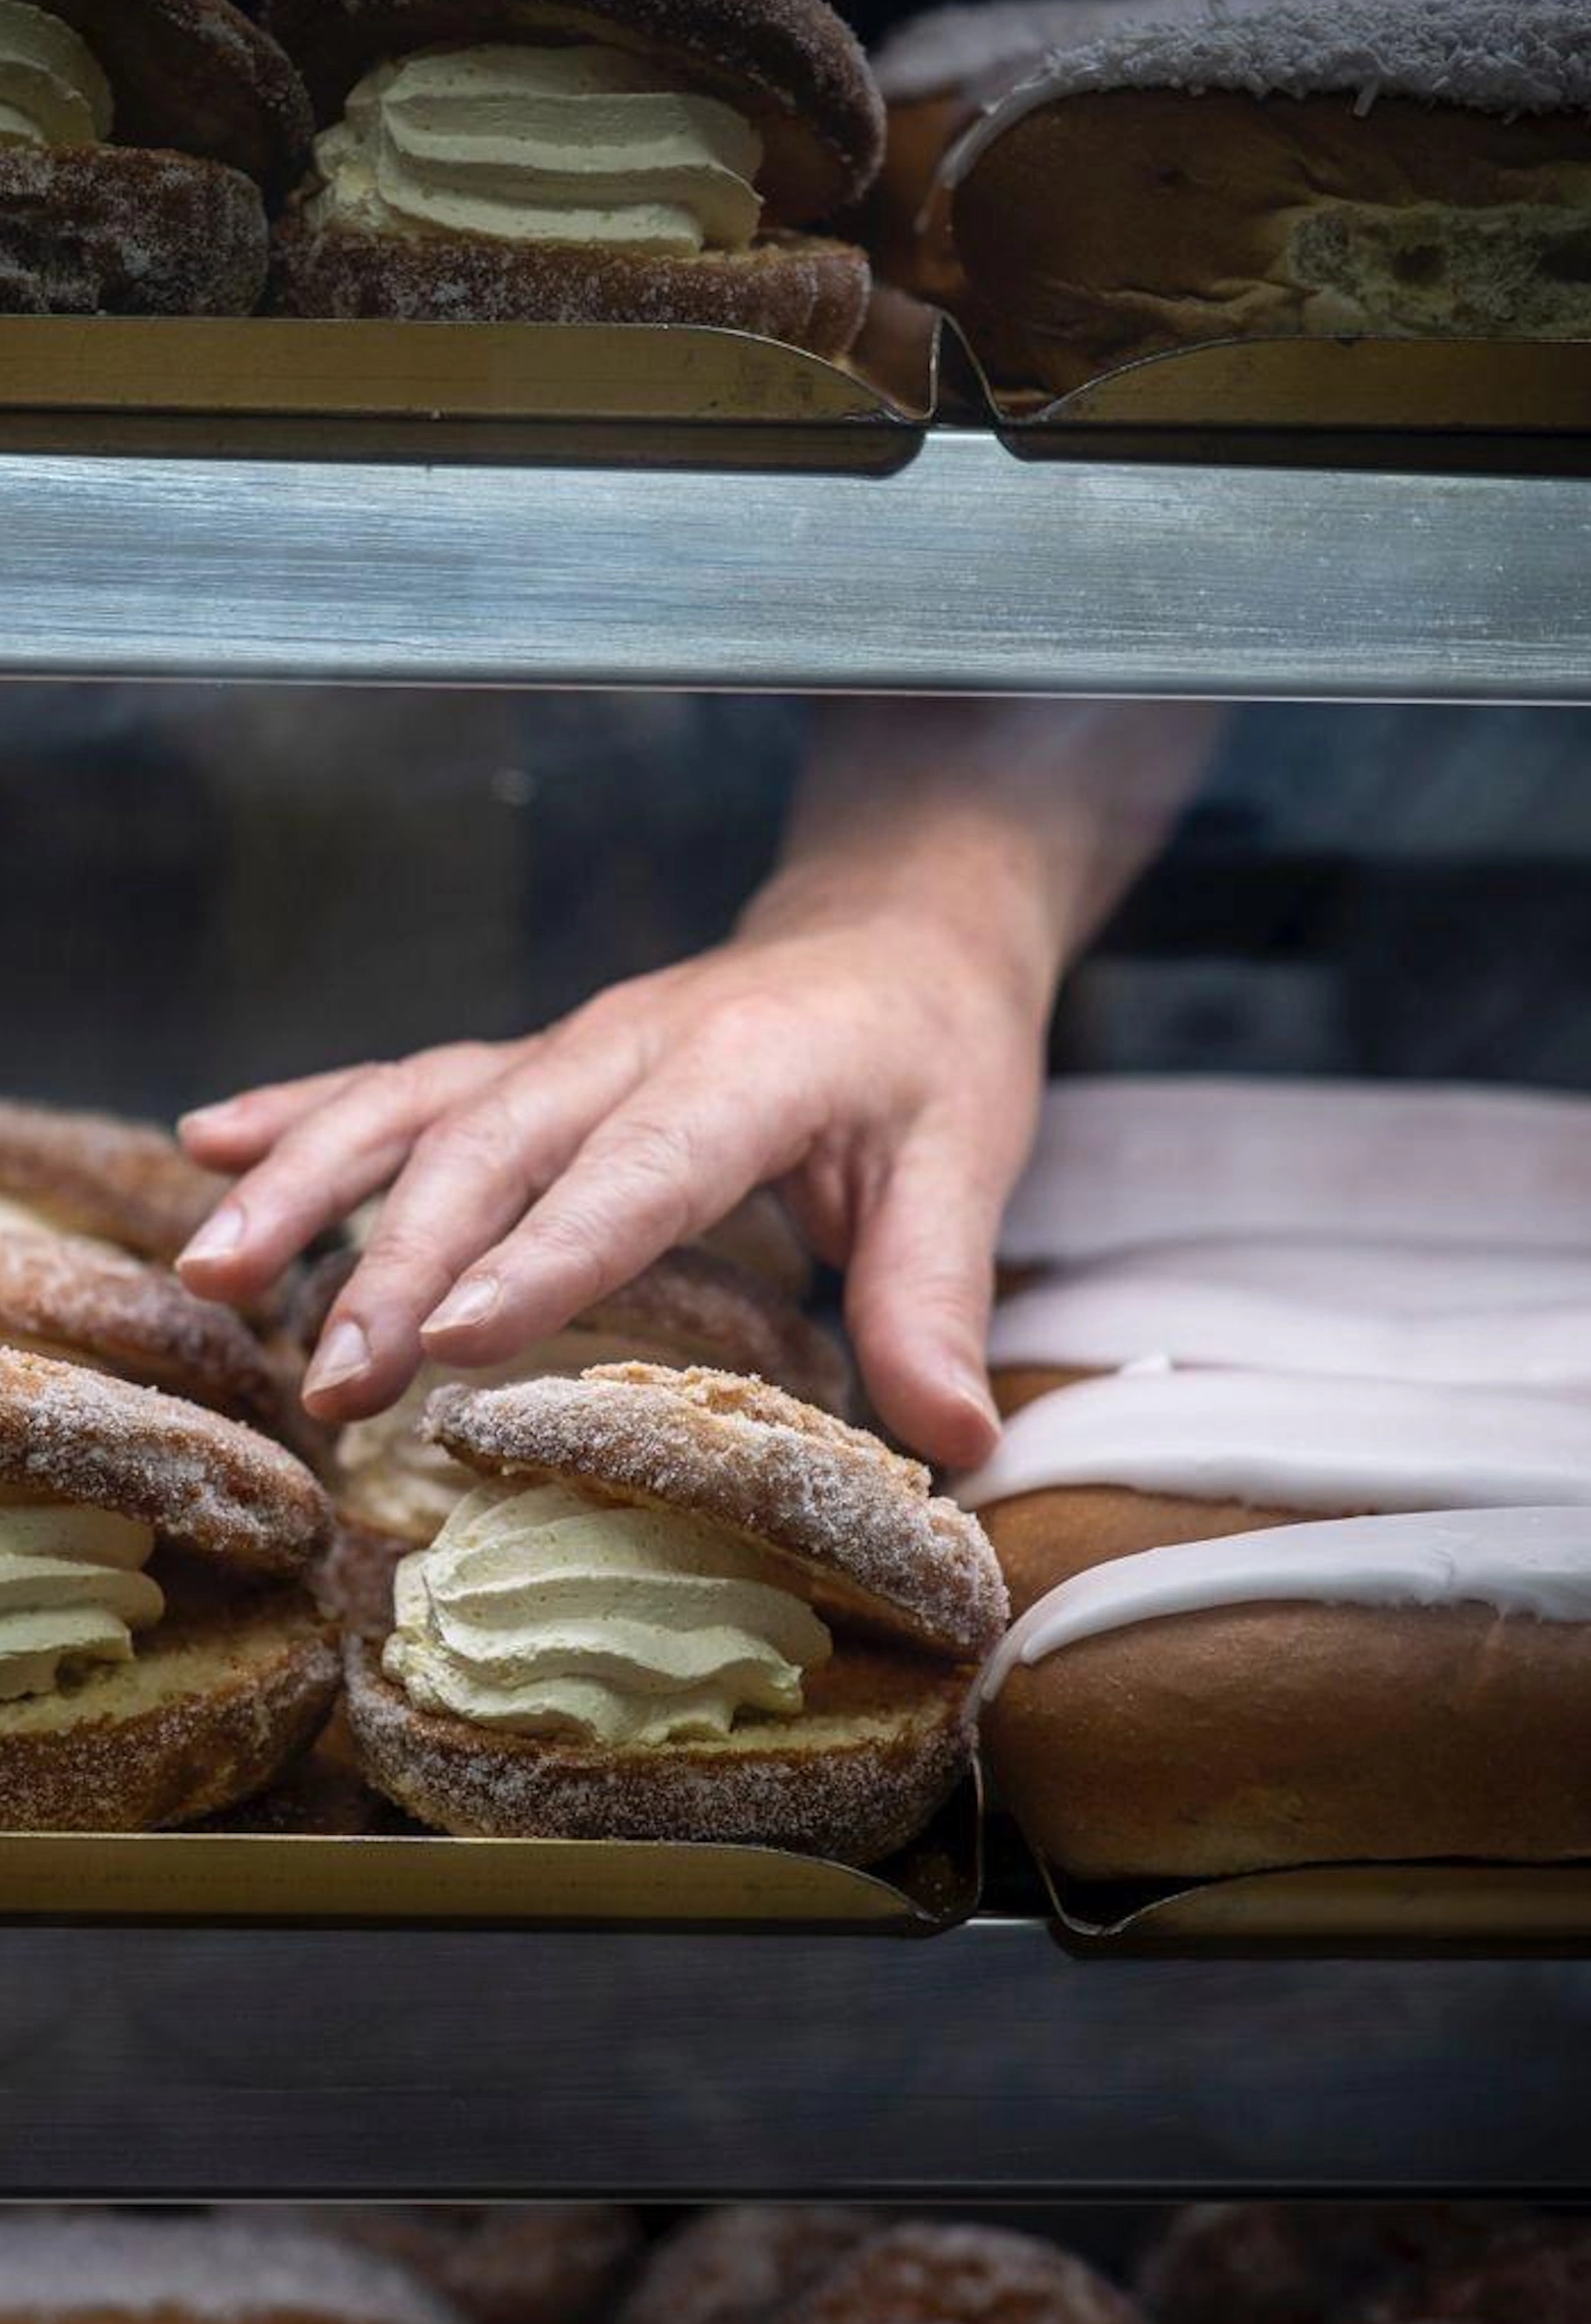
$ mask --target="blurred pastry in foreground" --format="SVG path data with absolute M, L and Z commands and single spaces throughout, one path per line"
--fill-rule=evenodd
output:
M 424 1821 L 457 1833 L 760 1843 L 865 1864 L 893 1852 L 922 1829 L 971 1762 L 970 1670 L 1004 1630 L 1007 1598 L 977 1522 L 931 1494 L 927 1472 L 868 1436 L 759 1382 L 719 1373 L 627 1364 L 497 1390 L 445 1389 L 432 1401 L 426 1430 L 481 1478 L 434 1541 L 398 1567 L 390 1634 L 349 1641 L 350 1713 L 371 1781 Z
M 1022 344 L 1030 383 L 1061 395 L 1128 361 L 1204 342 L 1250 337 L 1373 335 L 1576 338 L 1591 329 L 1591 278 L 1583 258 L 1591 195 L 1591 71 L 1580 0 L 1431 0 L 1389 8 L 1383 0 L 1287 0 L 1253 14 L 1129 28 L 1053 55 L 970 131 L 948 160 L 956 244 L 973 293 Z
M 0 313 L 247 314 L 258 304 L 266 274 L 267 233 L 264 190 L 280 191 L 300 167 L 310 128 L 305 92 L 279 46 L 227 0 L 0 0 Z
M 456 2310 L 394 2263 L 318 2236 L 298 2232 L 267 2214 L 248 2220 L 11 2206 L 0 2210 L 0 2324 L 461 2324 Z
M 166 1129 L 107 1114 L 0 1099 L 0 1232 L 67 1233 L 95 1239 L 136 1255 L 170 1264 L 227 1191 L 227 1182 L 192 1163 Z
M 1120 1556 L 1067 1581 L 1024 1613 L 993 1658 L 984 1682 L 986 1753 L 1002 1792 L 1034 1847 L 1078 1880 L 1209 1878 L 1298 1864 L 1441 1860 L 1554 1863 L 1591 1855 L 1591 1793 L 1581 1775 L 1591 1743 L 1591 1509 L 1489 1508 L 1288 1526 Z
M 699 2210 L 672 2231 L 653 2250 L 618 2314 L 617 2324 L 762 2324 L 816 2282 L 858 2242 L 880 2230 L 879 2214 L 859 2205 L 743 2203 Z
M 286 1451 L 238 1423 L 159 1392 L 68 1364 L 0 1347 L 0 1829 L 127 1831 L 191 1822 L 262 1790 L 315 1735 L 337 1695 L 337 1657 L 301 1583 L 330 1530 L 330 1509 L 313 1477 Z
M 1131 2301 L 1085 2262 L 1037 2238 L 994 2227 L 914 2221 L 903 2224 L 857 2245 L 822 2276 L 814 2289 L 777 2312 L 777 2324 L 1142 2324 Z
M 448 2299 L 470 2324 L 597 2324 L 641 2246 L 636 2214 L 614 2204 L 580 2203 L 368 2204 L 324 2205 L 296 2212 L 319 2233 L 336 2236 L 400 2263 Z
M 440 320 L 704 324 L 756 332 L 833 357 L 849 349 L 864 318 L 870 277 L 861 251 L 802 230 L 855 200 L 875 173 L 882 143 L 882 108 L 858 43 L 823 0 L 704 0 L 686 11 L 610 0 L 567 22 L 529 0 L 273 0 L 266 20 L 305 73 L 321 127 L 311 175 L 276 239 L 277 301 L 294 313 Z

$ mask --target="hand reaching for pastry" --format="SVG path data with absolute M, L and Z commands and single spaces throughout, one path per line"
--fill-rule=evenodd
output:
M 955 1466 L 981 1460 L 997 1433 L 983 1357 L 997 1223 L 1032 1134 L 1043 1074 L 1043 1037 L 1063 952 L 1115 891 L 1093 849 L 1078 855 L 1077 789 L 1061 762 L 1085 713 L 1050 705 L 850 705 L 832 722 L 825 758 L 807 788 L 785 864 L 727 944 L 702 957 L 612 988 L 546 1032 L 506 1044 L 463 1043 L 261 1089 L 188 1117 L 182 1134 L 195 1159 L 240 1179 L 179 1261 L 186 1282 L 206 1297 L 254 1299 L 307 1244 L 371 1194 L 388 1189 L 364 1255 L 330 1312 L 304 1390 L 317 1416 L 349 1421 L 392 1403 L 425 1356 L 462 1368 L 505 1361 L 723 1217 L 755 1186 L 779 1183 L 818 1254 L 845 1270 L 847 1316 L 869 1392 L 884 1420 L 924 1456 Z M 1106 722 L 1180 715 L 1093 708 Z M 1053 778 L 1035 789 L 1022 751 Z M 998 735 L 1001 780 L 988 763 Z

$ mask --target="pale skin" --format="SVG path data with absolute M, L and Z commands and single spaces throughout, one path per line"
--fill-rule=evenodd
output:
M 845 1273 L 847 1319 L 870 1397 L 886 1424 L 924 1457 L 953 1467 L 983 1459 L 999 1432 L 983 1359 L 999 1218 L 1031 1140 L 1043 1082 L 1045 1034 L 1058 981 L 1162 839 L 1206 760 L 1221 713 L 1196 705 L 851 701 L 826 709 L 781 865 L 726 943 L 700 957 L 610 988 L 550 1029 L 505 1044 L 466 1042 L 255 1089 L 187 1117 L 181 1129 L 191 1154 L 238 1182 L 178 1262 L 191 1289 L 229 1301 L 257 1298 L 315 1236 L 387 1189 L 367 1249 L 328 1317 L 303 1391 L 315 1416 L 344 1423 L 391 1404 L 426 1357 L 461 1368 L 505 1361 L 720 1219 L 756 1186 L 778 1184 L 816 1252 Z

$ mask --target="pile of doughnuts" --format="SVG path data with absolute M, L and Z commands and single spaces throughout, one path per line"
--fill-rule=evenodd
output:
M 1578 1101 L 1447 1088 L 1130 1081 L 1061 1085 L 1007 1228 L 1009 1290 L 993 1320 L 994 1379 L 1009 1424 L 993 1459 L 955 1490 L 985 1518 L 1019 1619 L 985 1675 L 987 1751 L 1002 1791 L 1046 1856 L 1080 1881 L 1199 1878 L 1309 1863 L 1441 1859 L 1550 1862 L 1591 1855 L 1591 1794 L 1580 1775 L 1591 1731 L 1591 1263 L 1582 1162 L 1591 1112 Z
M 890 196 L 883 255 L 894 271 L 956 305 L 994 373 L 1008 385 L 1063 395 L 1121 366 L 1206 341 L 1299 336 L 1581 338 L 1591 327 L 1591 284 L 1583 260 L 1591 198 L 1587 137 L 1591 83 L 1578 0 L 1272 0 L 1215 7 L 1200 0 L 1051 0 L 1049 5 L 938 10 L 893 41 L 880 62 L 892 108 Z M 925 223 L 920 245 L 906 229 L 908 199 Z
M 193 1297 L 169 1262 L 221 1192 L 162 1132 L 93 1116 L 0 1105 L 0 1829 L 132 1829 L 189 1824 L 244 1808 L 248 1829 L 369 1829 L 382 1799 L 427 1826 L 463 1836 L 727 1842 L 788 1848 L 869 1864 L 912 1841 L 968 1771 L 974 1745 L 974 1678 L 1010 1614 L 993 1552 L 975 1520 L 932 1493 L 927 1473 L 852 1423 L 855 1385 L 844 1351 L 803 1309 L 811 1270 L 786 1214 L 765 1195 L 724 1223 L 709 1247 L 682 1250 L 486 1379 L 428 1370 L 395 1410 L 330 1437 L 305 1421 L 297 1396 L 305 1353 L 357 1248 L 322 1255 L 249 1318 Z M 321 1755 L 289 1775 L 337 1705 Z

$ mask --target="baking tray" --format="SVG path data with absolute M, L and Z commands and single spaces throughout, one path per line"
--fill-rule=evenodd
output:
M 1207 444 L 1222 459 L 1253 457 L 1341 462 L 1396 456 L 1399 465 L 1485 466 L 1560 469 L 1591 465 L 1591 341 L 1349 338 L 1341 340 L 1292 337 L 1217 342 L 1142 359 L 1055 400 L 994 384 L 982 374 L 990 411 L 1009 448 L 1026 458 L 1100 457 L 1107 441 L 1113 454 L 1135 450 L 1157 459 Z
M 0 1925 L 19 1921 L 458 1927 L 799 1930 L 926 1937 L 960 1926 L 976 1911 L 982 1888 L 981 1799 L 977 1780 L 969 1776 L 918 1842 L 870 1872 L 759 1847 L 524 1840 L 467 1840 L 434 1835 L 390 1814 L 382 1827 L 351 1834 L 293 1829 L 296 1800 L 261 1804 L 257 1828 L 163 1834 L 0 1836 Z
M 116 451 L 178 443 L 187 451 L 433 457 L 624 457 L 627 447 L 649 458 L 720 458 L 883 468 L 906 459 L 936 409 L 942 317 L 899 294 L 879 293 L 854 355 L 842 365 L 756 336 L 716 328 L 365 322 L 260 318 L 24 317 L 0 319 L 0 445 Z
M 1059 1868 L 1040 1859 L 1039 1867 L 1052 1909 L 1052 1932 L 1065 1951 L 1086 1955 L 1307 1955 L 1410 1954 L 1493 1958 L 1539 1954 L 1557 1957 L 1591 1955 L 1591 1863 L 1522 1866 L 1454 1862 L 1307 1866 L 1205 1881 L 1094 1887 L 1072 1882 Z

